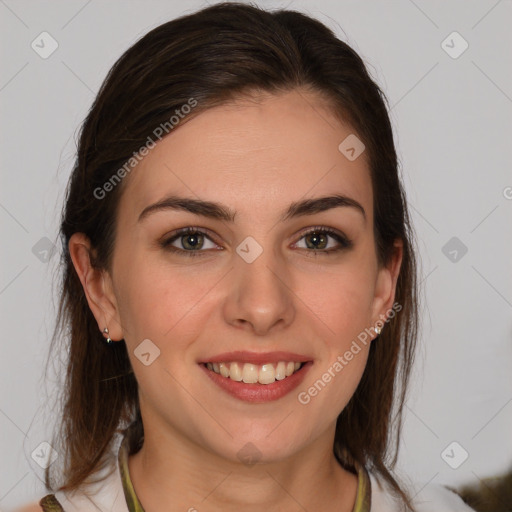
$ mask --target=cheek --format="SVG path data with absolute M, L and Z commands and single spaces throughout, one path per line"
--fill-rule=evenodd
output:
M 132 262 L 130 266 L 125 267 L 124 278 L 118 292 L 120 298 L 119 307 L 122 325 L 127 331 L 126 341 L 131 344 L 137 343 L 144 338 L 154 339 L 157 345 L 169 339 L 186 339 L 182 329 L 194 329 L 198 319 L 211 302 L 212 290 L 218 278 L 211 273 L 199 272 L 197 268 L 172 267 L 164 262 L 146 257 L 144 263 Z
M 321 319 L 317 324 L 322 329 L 318 333 L 321 339 L 320 360 L 300 390 L 303 394 L 297 398 L 300 404 L 305 405 L 318 412 L 329 410 L 330 420 L 334 419 L 348 403 L 356 388 L 365 369 L 372 337 L 371 324 L 371 309 L 375 279 L 371 263 L 356 255 L 353 260 L 326 275 L 318 276 L 313 280 L 311 274 L 302 276 L 301 297 L 308 297 L 305 301 L 311 313 L 311 318 Z M 310 290 L 308 295 L 305 290 Z
M 301 273 L 297 288 L 297 294 L 304 302 L 313 315 L 317 317 L 326 328 L 325 335 L 334 340 L 333 343 L 341 349 L 345 340 L 358 334 L 362 330 L 368 326 L 371 321 L 371 310 L 375 280 L 370 266 L 364 266 L 360 261 L 355 264 L 340 266 L 334 271 L 325 272 L 321 274 Z
M 365 368 L 369 351 L 369 345 L 359 344 L 359 348 L 350 350 L 350 346 L 345 346 L 346 350 L 334 351 L 327 361 L 323 361 L 301 387 L 297 394 L 298 406 L 303 413 L 320 419 L 317 427 L 321 430 L 333 423 L 349 402 L 359 383 Z M 347 357 L 348 353 L 352 354 Z

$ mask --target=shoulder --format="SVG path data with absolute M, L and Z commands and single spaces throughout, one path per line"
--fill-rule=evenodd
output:
M 66 511 L 64 512 L 128 512 L 128 510 L 120 474 L 118 468 L 107 465 L 100 471 L 94 474 L 94 479 L 90 479 L 90 481 L 71 491 L 60 491 L 55 492 L 55 504 L 57 508 L 50 507 L 44 509 L 50 512 Z
M 38 502 L 32 502 L 34 503 L 29 503 L 22 506 L 14 510 L 13 512 L 41 512 L 41 508 Z
M 78 487 L 68 491 L 59 490 L 41 497 L 38 501 L 27 503 L 17 508 L 12 512 L 128 512 L 118 468 L 112 464 L 112 460 L 107 460 L 103 467 L 92 475 Z
M 405 489 L 411 497 L 416 512 L 475 512 L 462 499 L 459 495 L 440 484 L 432 483 L 425 484 L 418 483 L 411 484 Z M 372 509 L 381 512 L 394 512 L 401 509 L 399 507 L 399 502 L 394 496 L 389 485 L 381 479 L 370 473 L 371 483 L 371 501 Z
M 42 497 L 39 501 L 28 503 L 14 510 L 13 512 L 61 512 L 64 510 L 54 494 L 49 494 Z

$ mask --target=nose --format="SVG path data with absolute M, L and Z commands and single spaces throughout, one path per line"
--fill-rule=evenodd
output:
M 294 296 L 290 281 L 290 274 L 286 271 L 284 263 L 276 258 L 271 250 L 265 250 L 253 263 L 248 263 L 239 257 L 235 256 L 234 268 L 229 279 L 230 288 L 224 306 L 224 315 L 226 322 L 235 327 L 252 331 L 256 335 L 263 336 L 276 329 L 282 329 L 291 324 L 295 317 L 295 307 Z

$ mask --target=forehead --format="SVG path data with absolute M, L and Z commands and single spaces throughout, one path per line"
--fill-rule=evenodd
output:
M 145 206 L 171 193 L 228 203 L 241 214 L 268 211 L 301 198 L 339 192 L 354 198 L 363 204 L 367 213 L 371 212 L 371 182 L 365 153 L 351 162 L 339 148 L 341 142 L 355 134 L 350 125 L 340 122 L 332 111 L 332 107 L 320 97 L 309 92 L 295 90 L 290 92 L 253 98 L 245 98 L 206 110 L 178 126 L 149 152 L 130 174 L 120 205 L 124 216 L 136 217 Z

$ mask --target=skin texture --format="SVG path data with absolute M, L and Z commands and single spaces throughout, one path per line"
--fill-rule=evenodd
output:
M 68 247 L 100 330 L 108 326 L 112 340 L 125 340 L 138 383 L 145 438 L 142 450 L 130 458 L 129 466 L 135 490 L 146 510 L 233 510 L 258 511 L 325 510 L 352 511 L 358 479 L 339 465 L 332 452 L 336 419 L 353 394 L 365 368 L 370 342 L 306 406 L 298 403 L 297 392 L 307 390 L 350 346 L 360 333 L 371 326 L 392 307 L 402 253 L 398 240 L 394 258 L 387 267 L 378 268 L 373 235 L 373 192 L 365 154 L 350 162 L 337 147 L 354 130 L 334 118 L 325 102 L 313 92 L 297 91 L 246 99 L 208 110 L 181 124 L 152 150 L 128 177 L 120 204 L 111 274 L 90 268 L 87 238 L 77 232 Z M 260 352 L 283 350 L 306 355 L 315 362 L 299 388 L 274 402 L 251 404 L 232 397 L 213 384 L 196 362 L 233 349 Z M 158 211 L 137 222 L 141 210 L 171 194 L 219 202 L 236 211 L 235 222 L 216 220 L 177 210 Z M 346 194 L 364 207 L 366 218 L 354 207 L 341 207 L 280 222 L 279 217 L 293 201 L 336 194 Z M 205 237 L 201 254 L 194 258 L 161 247 L 157 241 L 170 238 L 175 230 L 190 226 L 210 230 L 211 240 Z M 319 225 L 337 230 L 353 241 L 353 247 L 326 255 L 307 247 L 313 236 L 303 234 L 307 229 Z M 133 353 L 143 339 L 150 339 L 160 350 L 160 356 L 149 366 L 143 365 Z M 237 254 L 236 247 L 250 235 L 264 250 L 250 265 Z M 257 465 L 247 466 L 236 455 L 250 441 L 262 455 Z M 187 237 L 175 239 L 172 246 L 187 251 Z M 340 245 L 329 235 L 325 251 Z

